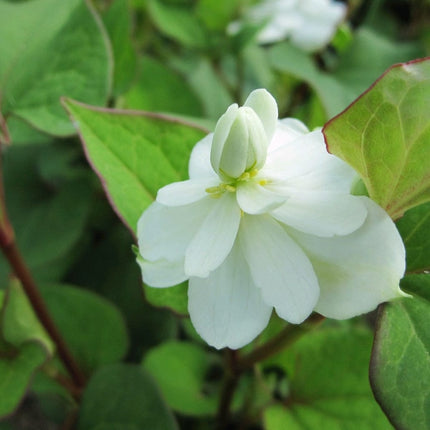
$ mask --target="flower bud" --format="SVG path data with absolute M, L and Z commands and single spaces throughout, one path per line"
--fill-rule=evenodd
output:
M 255 90 L 248 98 L 243 107 L 239 107 L 235 104 L 231 105 L 217 123 L 213 138 L 211 152 L 211 163 L 213 168 L 223 180 L 230 180 L 239 178 L 245 172 L 261 168 L 265 163 L 268 147 L 277 118 L 277 110 L 276 103 L 271 95 L 264 90 Z

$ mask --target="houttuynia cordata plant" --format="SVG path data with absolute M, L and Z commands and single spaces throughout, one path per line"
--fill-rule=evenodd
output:
M 0 348 L 0 430 L 53 429 L 120 430 L 428 430 L 430 425 L 430 5 L 426 1 L 300 0 L 0 0 Z

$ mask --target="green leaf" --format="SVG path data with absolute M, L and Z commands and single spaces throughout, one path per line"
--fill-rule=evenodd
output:
M 323 130 L 325 135 L 329 151 L 341 158 L 353 167 L 362 178 L 371 198 L 381 205 L 394 219 L 399 218 L 406 210 L 430 200 L 430 165 L 426 160 L 430 159 L 430 60 L 420 60 L 413 62 L 393 66 L 365 93 L 346 110 L 328 123 Z
M 19 281 L 14 278 L 10 284 L 6 294 L 5 304 L 2 310 L 1 329 L 4 340 L 15 347 L 19 347 L 26 342 L 35 341 L 45 348 L 47 354 L 52 355 L 55 349 L 55 347 L 52 341 L 42 325 L 39 321 Z
M 122 359 L 128 350 L 128 338 L 124 320 L 115 306 L 105 299 L 87 290 L 65 285 L 42 287 L 41 291 L 53 318 L 71 351 L 83 371 L 88 374 L 103 365 L 113 363 Z
M 164 403 L 157 388 L 152 379 L 143 369 L 136 365 L 117 364 L 104 367 L 93 376 L 84 392 L 77 426 L 78 430 L 117 430 L 121 429 L 134 430 L 143 429 L 178 430 L 178 427 L 171 413 Z
M 117 0 L 112 2 L 109 8 L 102 16 L 104 24 L 111 40 L 114 62 L 113 87 L 113 94 L 117 96 L 125 92 L 130 86 L 136 75 L 137 69 L 137 57 L 131 36 L 132 28 L 130 10 L 128 6 L 128 0 Z
M 405 214 L 396 224 L 405 244 L 406 252 L 407 272 L 422 272 L 425 270 L 430 270 L 430 203 L 426 203 L 408 211 Z
M 401 285 L 404 290 L 414 293 L 414 298 L 406 298 L 384 305 L 380 311 L 378 317 L 376 334 L 370 369 L 370 378 L 373 390 L 376 398 L 396 429 L 404 429 L 425 430 L 430 428 L 430 333 L 428 329 L 430 325 L 430 274 L 408 276 L 402 280 Z
M 216 364 L 219 357 L 208 353 L 200 347 L 192 343 L 171 341 L 149 351 L 143 362 L 143 366 L 155 379 L 169 405 L 176 411 L 184 414 L 201 416 L 215 414 L 218 405 L 217 392 L 205 393 L 206 378 L 212 365 Z
M 38 320 L 21 286 L 17 280 L 13 280 L 10 284 L 7 292 L 1 291 L 0 298 L 0 418 L 10 414 L 15 410 L 27 391 L 34 373 L 47 359 L 49 354 L 53 354 L 54 348 L 53 343 Z
M 198 48 L 205 47 L 207 43 L 207 38 L 202 26 L 193 13 L 190 13 L 189 7 L 184 7 L 166 4 L 158 0 L 148 0 L 148 11 L 155 24 L 161 32 L 182 44 L 189 47 Z
M 30 144 L 47 143 L 52 141 L 53 137 L 34 128 L 28 123 L 20 118 L 15 116 L 8 117 L 7 125 L 11 139 L 14 145 L 23 144 Z
M 141 360 L 143 350 L 150 348 L 169 338 L 175 337 L 177 333 L 177 320 L 171 312 L 155 308 L 142 299 L 142 291 L 137 287 L 141 282 L 141 271 L 130 248 L 133 240 L 128 230 L 117 219 L 112 217 L 112 222 L 104 228 L 102 237 L 97 237 L 94 243 L 87 245 L 85 252 L 71 270 L 70 281 L 74 284 L 85 287 L 107 298 L 119 308 L 126 319 L 127 325 L 129 329 L 131 349 L 127 355 L 128 358 Z M 150 288 L 154 290 L 154 300 L 158 298 L 157 293 L 163 298 L 163 292 L 159 289 Z M 104 201 L 106 207 L 102 206 L 97 212 L 111 211 Z M 186 290 L 183 294 L 186 312 Z M 168 302 L 164 303 L 160 306 L 167 306 Z
M 209 63 L 206 59 L 200 59 L 188 73 L 188 77 L 190 85 L 198 96 L 202 104 L 205 115 L 210 118 L 217 120 L 226 110 L 229 105 L 233 103 L 233 99 Z
M 0 87 L 1 111 L 4 116 L 15 115 L 25 119 L 35 127 L 52 134 L 64 136 L 72 134 L 74 130 L 59 102 L 61 96 L 73 97 L 95 104 L 105 104 L 109 92 L 111 77 L 111 68 L 110 48 L 98 18 L 87 1 L 71 0 L 58 3 L 58 0 L 36 0 L 17 3 L 8 2 L 3 0 L 0 4 L 0 40 L 8 42 L 0 44 Z
M 278 44 L 269 51 L 269 60 L 274 68 L 292 75 L 296 78 L 305 81 L 313 88 L 320 98 L 326 112 L 327 117 L 331 117 L 337 114 L 359 95 L 352 88 L 344 86 L 333 77 L 327 73 L 321 71 L 317 68 L 310 55 L 286 42 Z
M 239 4 L 239 0 L 234 0 L 221 2 L 217 0 L 199 0 L 196 7 L 196 14 L 208 28 L 216 30 L 222 30 L 234 19 L 234 15 Z
M 121 107 L 151 111 L 176 113 L 193 116 L 201 116 L 202 112 L 200 101 L 192 91 L 185 79 L 171 70 L 161 63 L 148 57 L 144 57 L 141 62 L 141 72 L 138 80 L 123 97 L 121 103 Z
M 192 147 L 206 134 L 203 130 L 179 122 L 160 115 L 103 109 L 99 109 L 66 99 L 65 105 L 78 125 L 89 162 L 100 178 L 114 209 L 131 231 L 135 231 L 139 217 L 154 199 L 159 188 L 169 183 L 186 179 L 188 162 Z
M 159 288 L 154 288 L 144 285 L 145 296 L 150 303 L 155 306 L 162 307 L 166 307 L 174 310 L 176 314 L 181 315 L 188 315 L 188 302 L 187 298 L 188 282 L 181 283 L 182 284 L 168 288 L 161 289 Z
M 26 393 L 32 377 L 34 373 L 46 360 L 46 351 L 40 344 L 33 342 L 26 343 L 16 350 L 5 346 L 0 339 L 0 418 L 4 417 L 14 412 L 20 402 Z
M 53 281 L 61 277 L 76 256 L 74 252 L 85 228 L 93 200 L 93 193 L 88 171 L 83 171 L 78 162 L 80 151 L 66 142 L 56 142 L 51 144 L 24 146 L 11 146 L 6 153 L 4 161 L 4 175 L 8 212 L 17 236 L 17 241 L 26 262 L 37 281 Z M 0 259 L 0 281 L 5 285 L 9 271 L 5 259 Z
M 189 156 L 194 145 L 207 133 L 203 130 L 164 116 L 152 114 L 102 109 L 87 106 L 68 99 L 65 104 L 72 116 L 78 123 L 81 136 L 89 162 L 100 178 L 110 201 L 119 216 L 132 232 L 136 231 L 138 218 L 152 202 L 159 188 L 169 183 L 186 179 Z M 156 305 L 171 307 L 177 312 L 183 314 L 186 307 L 186 289 L 182 287 L 163 291 L 157 289 Z
M 352 328 L 325 328 L 308 334 L 297 341 L 292 347 L 276 358 L 271 360 L 271 364 L 277 364 L 288 375 L 289 393 L 284 402 L 270 406 L 264 412 L 265 430 L 277 430 L 281 429 L 298 430 L 316 429 L 327 430 L 355 430 L 390 429 L 391 427 L 373 397 L 368 380 L 368 365 L 372 341 L 372 336 L 368 329 Z

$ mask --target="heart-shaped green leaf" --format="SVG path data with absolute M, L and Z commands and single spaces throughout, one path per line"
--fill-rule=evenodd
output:
M 73 355 L 79 364 L 81 369 L 88 374 L 103 365 L 112 363 L 122 360 L 128 349 L 128 339 L 127 330 L 122 316 L 116 307 L 106 299 L 84 289 L 66 285 L 57 285 L 41 288 L 42 293 L 53 319 L 63 336 Z
M 399 218 L 406 210 L 430 200 L 430 115 L 430 58 L 393 66 L 366 92 L 347 109 L 328 123 L 323 130 L 329 151 L 350 164 L 359 174 L 363 180 L 371 198 L 387 210 L 393 219 Z
M 171 341 L 149 351 L 144 360 L 143 366 L 155 379 L 158 383 L 166 400 L 173 409 L 181 413 L 188 415 L 214 415 L 217 409 L 218 400 L 216 392 L 204 394 L 204 390 L 206 381 L 205 380 L 209 372 L 210 366 L 216 363 L 217 356 L 209 354 L 200 347 L 192 343 Z
M 122 111 L 96 108 L 66 99 L 64 103 L 70 113 L 78 128 L 88 160 L 100 178 L 113 208 L 132 232 L 137 229 L 137 222 L 143 211 L 154 199 L 158 190 L 167 183 L 183 180 L 187 177 L 188 162 L 192 147 L 205 135 L 206 131 L 164 116 L 132 111 Z
M 154 381 L 147 372 L 135 365 L 117 364 L 101 368 L 90 381 L 83 395 L 77 428 L 81 430 L 133 430 L 142 429 L 179 430 L 172 414 L 165 404 Z
M 4 116 L 15 115 L 24 119 L 37 128 L 49 133 L 62 136 L 72 134 L 74 130 L 60 103 L 60 97 L 65 96 L 78 98 L 90 103 L 105 104 L 111 85 L 112 64 L 109 44 L 98 17 L 87 1 L 77 0 L 58 1 L 54 0 L 34 0 L 25 2 L 0 1 L 0 80 L 0 110 Z
M 277 357 L 273 357 L 268 363 L 280 367 L 287 376 L 286 398 L 281 402 L 269 406 L 264 413 L 265 430 L 287 429 L 292 430 L 303 430 L 312 429 L 331 430 L 335 429 L 350 430 L 358 429 L 363 430 L 389 430 L 391 427 L 373 397 L 368 380 L 368 365 L 372 341 L 371 332 L 366 329 L 349 327 L 341 328 L 331 327 L 310 333 L 300 339 L 291 347 Z
M 422 272 L 430 270 L 430 203 L 426 203 L 410 210 L 406 212 L 404 216 L 396 223 L 396 225 L 403 239 L 406 250 L 407 272 Z
M 427 273 L 420 275 L 411 275 L 403 279 L 401 284 L 402 288 L 413 294 L 413 298 L 406 298 L 384 305 L 379 312 L 375 340 L 370 369 L 370 378 L 373 390 L 376 398 L 396 429 L 427 430 L 430 426 L 430 277 Z
M 15 410 L 27 391 L 34 373 L 45 361 L 47 357 L 46 351 L 40 344 L 33 342 L 24 343 L 19 349 L 12 349 L 8 346 L 4 345 L 0 338 L 0 419 L 10 414 Z
M 205 130 L 165 116 L 142 112 L 99 109 L 66 99 L 65 105 L 77 125 L 89 162 L 100 178 L 109 199 L 115 211 L 132 232 L 136 231 L 138 219 L 146 208 L 151 204 L 160 188 L 169 183 L 186 179 L 188 175 L 188 161 L 193 146 L 206 134 Z M 186 287 L 151 290 L 155 294 L 147 296 L 154 305 L 169 307 L 182 315 L 186 310 Z M 153 302 L 150 296 L 156 296 Z

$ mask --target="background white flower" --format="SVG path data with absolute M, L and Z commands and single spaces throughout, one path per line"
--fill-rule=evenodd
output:
M 301 122 L 293 119 L 277 120 L 277 106 L 272 96 L 265 89 L 252 92 L 242 108 L 232 105 L 218 122 L 215 131 L 196 144 L 191 155 L 189 166 L 190 180 L 171 184 L 159 190 L 156 201 L 143 214 L 138 223 L 139 262 L 145 283 L 154 287 L 168 287 L 189 279 L 189 312 L 196 330 L 210 344 L 218 348 L 224 347 L 239 348 L 254 339 L 266 327 L 273 307 L 280 317 L 292 323 L 302 323 L 314 309 L 327 317 L 348 318 L 372 310 L 380 303 L 402 295 L 398 285 L 405 268 L 405 253 L 402 241 L 392 221 L 380 207 L 368 198 L 349 195 L 355 172 L 343 162 L 327 152 L 321 131 L 309 132 Z
M 347 6 L 339 1 L 327 0 L 265 0 L 251 7 L 245 14 L 244 20 L 256 23 L 266 23 L 257 36 L 259 43 L 272 43 L 289 38 L 292 44 L 306 51 L 312 52 L 321 49 L 330 42 L 339 24 L 344 20 L 347 10 Z M 228 28 L 233 33 L 237 31 L 241 25 L 236 22 Z

